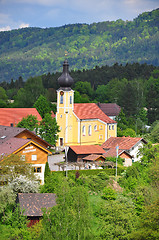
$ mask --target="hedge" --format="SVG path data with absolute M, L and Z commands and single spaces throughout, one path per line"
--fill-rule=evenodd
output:
M 114 168 L 108 168 L 106 169 L 97 169 L 81 170 L 68 170 L 68 175 L 74 173 L 74 175 L 77 171 L 80 173 L 80 177 L 82 175 L 90 176 L 88 175 L 96 175 L 101 172 L 103 172 L 110 176 L 115 176 L 116 172 L 116 169 Z M 121 174 L 125 169 L 125 167 L 118 167 L 117 170 L 117 175 L 121 175 Z M 66 175 L 66 171 L 57 171 L 53 173 L 59 174 Z

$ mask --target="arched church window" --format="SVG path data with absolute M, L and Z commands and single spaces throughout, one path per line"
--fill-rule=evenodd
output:
M 89 125 L 88 130 L 88 134 L 90 137 L 91 133 L 91 125 Z
M 82 129 L 82 134 L 85 135 L 85 126 L 83 126 Z
M 63 95 L 61 95 L 60 98 L 60 104 L 63 104 Z
M 72 96 L 70 96 L 70 104 L 72 104 Z

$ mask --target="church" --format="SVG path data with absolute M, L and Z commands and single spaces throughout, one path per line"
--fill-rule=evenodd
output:
M 63 71 L 62 75 L 58 78 L 58 82 L 60 87 L 57 91 L 57 108 L 56 119 L 57 123 L 60 127 L 59 137 L 57 141 L 57 147 L 61 147 L 73 145 L 94 145 L 98 144 L 99 145 L 104 143 L 108 138 L 117 136 L 117 122 L 110 118 L 99 108 L 97 104 L 93 103 L 74 103 L 74 92 L 71 88 L 74 81 L 72 77 L 70 76 L 69 71 L 69 65 L 66 59 L 63 64 Z

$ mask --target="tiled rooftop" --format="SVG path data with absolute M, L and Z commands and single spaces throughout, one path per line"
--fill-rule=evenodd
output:
M 119 106 L 115 103 L 97 103 L 98 107 L 108 116 L 116 116 L 120 113 L 121 109 L 120 106 Z
M 37 120 L 39 121 L 43 120 L 42 119 L 40 115 L 36 109 L 37 108 L 0 108 L 0 125 L 9 126 L 11 126 L 12 123 L 14 127 L 15 126 L 21 121 L 23 117 L 27 117 L 28 115 L 32 115 L 37 116 Z
M 116 122 L 108 117 L 95 103 L 75 103 L 74 106 L 74 111 L 76 115 L 79 119 L 99 119 L 106 123 L 116 123 Z
M 14 153 L 14 152 L 23 146 L 27 143 L 31 141 L 28 139 L 17 138 L 13 137 L 14 138 L 11 138 L 6 141 L 0 145 L 0 156 L 1 154 L 8 155 Z
M 102 157 L 104 161 L 105 157 L 102 155 L 92 154 L 90 155 L 89 155 L 83 158 L 83 160 L 92 161 L 96 161 L 98 158 Z
M 82 145 L 78 146 L 70 146 L 70 150 L 71 149 L 77 154 L 101 154 L 105 153 L 105 152 L 101 146 L 97 145 Z
M 130 149 L 136 144 L 140 141 L 142 141 L 146 143 L 146 141 L 142 138 L 125 137 L 110 137 L 107 141 L 102 144 L 102 146 L 104 149 L 108 149 L 113 148 L 115 149 L 118 144 L 119 148 L 119 149 L 128 150 Z
M 24 215 L 29 216 L 41 216 L 43 215 L 42 208 L 46 208 L 47 209 L 52 207 L 56 205 L 56 195 L 53 193 L 18 193 L 17 202 L 21 204 L 20 205 L 21 210 L 25 209 Z

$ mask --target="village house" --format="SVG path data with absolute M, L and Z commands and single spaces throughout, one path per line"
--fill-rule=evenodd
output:
M 127 158 L 126 156 L 123 158 L 127 160 L 125 160 L 125 165 L 129 165 L 128 166 L 132 165 L 132 162 L 135 162 L 140 160 L 142 156 L 140 155 L 139 154 L 139 150 L 147 143 L 143 138 L 129 137 L 112 137 L 110 138 L 101 145 L 106 152 L 105 156 L 112 156 L 112 158 L 115 154 L 116 148 L 118 145 L 119 151 L 120 154 L 120 150 L 125 150 L 127 153 Z M 132 158 L 132 161 L 129 156 L 128 158 L 128 153 Z M 125 153 L 123 154 L 125 155 Z
M 110 149 L 103 154 L 103 155 L 106 159 L 110 157 L 116 158 L 119 157 L 123 159 L 124 159 L 123 165 L 127 167 L 132 165 L 132 159 L 133 157 L 125 150 L 123 150 L 119 149 L 118 152 L 118 154 L 116 148 L 110 148 Z
M 56 195 L 53 193 L 18 193 L 16 201 L 16 203 L 20 205 L 21 213 L 22 211 L 23 215 L 27 216 L 28 221 L 29 219 L 28 227 L 30 227 L 38 222 L 42 218 L 44 209 L 49 210 L 47 209 L 51 208 L 56 205 Z
M 59 138 L 57 142 L 57 147 L 62 147 L 72 145 L 90 145 L 101 144 L 111 137 L 117 137 L 117 123 L 106 115 L 95 103 L 74 103 L 74 92 L 71 88 L 72 83 L 73 85 L 73 80 L 68 71 L 69 65 L 66 59 L 63 65 L 63 74 L 59 77 L 58 82 L 60 87 L 57 91 L 57 108 L 56 119 L 57 123 L 60 127 Z
M 34 133 L 24 128 L 11 127 L 5 126 L 0 126 L 0 155 L 1 157 L 10 155 L 11 154 L 16 154 L 20 156 L 22 160 L 26 161 L 28 163 L 32 164 L 33 168 L 34 168 L 34 172 L 41 184 L 44 184 L 44 177 L 45 165 L 48 159 L 48 154 L 52 154 L 52 152 L 47 148 L 52 146 Z

